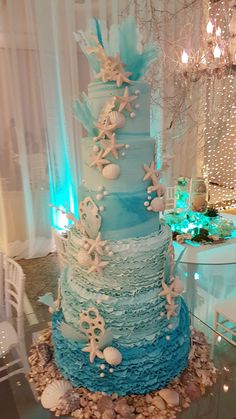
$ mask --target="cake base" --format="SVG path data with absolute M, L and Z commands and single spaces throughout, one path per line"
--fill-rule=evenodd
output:
M 107 394 L 117 393 L 120 397 L 129 394 L 145 394 L 153 390 L 157 390 L 163 388 L 187 366 L 190 343 L 189 316 L 188 308 L 182 299 L 179 316 L 179 322 L 177 326 L 174 330 L 167 330 L 152 343 L 146 343 L 140 346 L 126 347 L 119 345 L 114 342 L 112 345 L 116 347 L 122 354 L 122 363 L 112 368 L 102 360 L 96 357 L 93 363 L 89 363 L 89 354 L 81 350 L 85 344 L 64 337 L 61 333 L 58 327 L 58 323 L 64 320 L 62 311 L 53 313 L 53 328 L 52 337 L 54 348 L 54 352 L 55 362 L 65 378 L 69 380 L 73 385 L 85 387 L 92 391 L 101 391 Z
M 53 409 L 56 416 L 68 415 L 82 419 L 89 418 L 116 419 L 120 418 L 139 419 L 147 418 L 174 419 L 180 411 L 190 406 L 191 402 L 205 394 L 206 388 L 212 386 L 216 381 L 216 371 L 209 357 L 209 349 L 204 335 L 196 330 L 192 330 L 192 348 L 188 362 L 187 368 L 183 371 L 180 377 L 174 379 L 168 386 L 168 391 L 161 392 L 157 391 L 144 395 L 131 395 L 119 398 L 116 393 L 111 396 L 107 396 L 100 392 L 92 392 L 82 387 L 73 389 L 72 392 L 78 396 L 79 394 L 79 405 L 77 400 L 77 407 L 68 396 L 70 392 L 68 392 L 60 399 L 60 403 Z M 53 347 L 51 339 L 51 328 L 44 331 L 40 337 L 39 343 L 31 347 L 31 354 L 29 358 L 30 366 L 29 380 L 34 383 L 37 394 L 40 399 L 43 392 L 47 385 L 63 378 L 54 361 Z M 175 360 L 175 353 L 173 357 Z M 176 392 L 178 396 L 176 399 Z

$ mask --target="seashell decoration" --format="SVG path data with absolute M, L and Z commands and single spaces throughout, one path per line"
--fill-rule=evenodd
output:
M 179 395 L 175 390 L 169 389 L 163 389 L 159 391 L 159 394 L 164 401 L 169 405 L 174 406 L 178 406 L 179 404 Z
M 163 199 L 156 197 L 158 198 L 155 198 L 151 201 L 150 206 L 151 206 L 151 210 L 154 212 L 160 212 L 165 210 L 165 203 Z
M 93 339 L 97 342 L 98 342 L 104 337 L 105 331 L 105 323 L 97 308 L 93 307 L 92 307 L 87 310 L 85 310 L 80 313 L 80 317 L 79 322 L 80 329 L 88 338 L 89 339 Z
M 87 250 L 80 250 L 77 256 L 77 260 L 80 266 L 81 265 L 83 267 L 90 267 L 92 262 L 92 257 L 85 251 Z
M 82 227 L 83 227 L 90 238 L 94 239 L 96 238 L 100 228 L 101 224 L 101 216 L 99 213 L 99 209 L 91 198 L 92 197 L 87 197 L 82 201 L 81 201 L 79 205 L 79 209 L 81 220 Z
M 109 113 L 109 118 L 111 123 L 116 125 L 117 128 L 121 128 L 124 127 L 126 120 L 125 116 L 121 112 L 115 111 L 113 111 Z
M 55 380 L 46 386 L 41 396 L 41 403 L 43 407 L 52 411 L 54 411 L 57 407 L 59 405 L 60 399 L 68 390 L 72 389 L 72 386 L 68 381 L 64 380 Z
M 58 405 L 56 411 L 56 415 L 54 416 L 68 415 L 81 407 L 80 404 L 81 397 L 77 389 L 70 389 L 61 397 Z
M 103 168 L 102 173 L 103 177 L 110 180 L 114 180 L 118 178 L 120 174 L 120 166 L 117 164 L 108 164 Z
M 119 350 L 113 347 L 106 347 L 103 352 L 104 358 L 107 363 L 114 366 L 119 365 L 122 361 L 122 355 Z
M 45 343 L 46 342 L 42 342 L 37 345 L 37 348 L 40 360 L 40 363 L 44 366 L 48 364 L 52 358 L 53 352 L 49 344 Z

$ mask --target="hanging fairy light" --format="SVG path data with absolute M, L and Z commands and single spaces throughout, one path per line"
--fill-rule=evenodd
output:
M 231 66 L 230 71 L 221 72 L 221 77 L 207 77 L 205 85 L 206 99 L 203 111 L 205 119 L 204 138 L 205 138 L 204 155 L 204 170 L 207 174 L 208 181 L 210 186 L 210 203 L 220 210 L 227 208 L 231 208 L 236 206 L 235 180 L 236 174 L 235 170 L 236 164 L 236 149 L 235 145 L 236 119 L 235 91 L 234 84 L 234 76 L 233 72 L 236 66 L 236 9 L 228 7 L 224 2 L 220 2 L 210 12 L 212 21 L 217 22 L 216 31 L 217 40 L 213 51 L 214 59 L 223 65 L 229 52 L 229 47 L 231 44 Z M 228 43 L 223 44 L 222 39 L 222 35 L 226 40 L 229 35 Z

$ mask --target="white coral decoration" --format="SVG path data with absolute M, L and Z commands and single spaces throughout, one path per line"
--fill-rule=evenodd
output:
M 68 381 L 64 380 L 56 380 L 51 383 L 47 385 L 42 394 L 41 398 L 41 402 L 43 407 L 52 411 L 55 411 L 58 405 L 59 405 L 60 399 L 68 390 L 72 389 L 72 386 Z
M 97 309 L 97 308 L 93 307 L 81 312 L 79 321 L 80 329 L 88 338 L 89 342 L 82 350 L 83 352 L 87 352 L 90 354 L 89 357 L 91 363 L 93 363 L 96 357 L 103 359 L 104 357 L 102 352 L 99 346 L 100 340 L 104 337 L 105 333 L 105 324 L 104 320 Z

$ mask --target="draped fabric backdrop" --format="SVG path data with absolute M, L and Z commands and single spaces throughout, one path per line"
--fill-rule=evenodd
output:
M 0 125 L 0 248 L 11 256 L 28 258 L 46 255 L 51 249 L 51 225 L 62 229 L 67 222 L 64 215 L 49 207 L 49 203 L 62 208 L 68 208 L 77 215 L 78 211 L 77 187 L 80 180 L 79 173 L 79 140 L 84 133 L 80 125 L 72 115 L 72 101 L 87 87 L 92 75 L 87 63 L 74 39 L 73 31 L 86 28 L 89 18 L 95 16 L 110 24 L 119 22 L 125 16 L 130 14 L 136 17 L 142 33 L 142 41 L 152 39 L 159 44 L 159 63 L 153 67 L 149 80 L 153 88 L 151 134 L 158 139 L 157 156 L 159 164 L 163 151 L 174 155 L 172 166 L 166 176 L 169 186 L 174 178 L 181 175 L 188 176 L 199 174 L 203 159 L 199 145 L 197 124 L 193 133 L 189 124 L 199 106 L 199 94 L 193 86 L 191 113 L 175 120 L 175 110 L 182 104 L 171 100 L 180 94 L 170 77 L 165 63 L 169 60 L 173 68 L 174 43 L 178 35 L 179 44 L 186 42 L 190 31 L 194 31 L 193 44 L 198 32 L 206 21 L 206 0 L 175 2 L 171 0 L 118 0 L 0 0 Z M 191 4 L 190 8 L 177 9 L 180 4 Z M 184 33 L 185 26 L 189 32 Z

